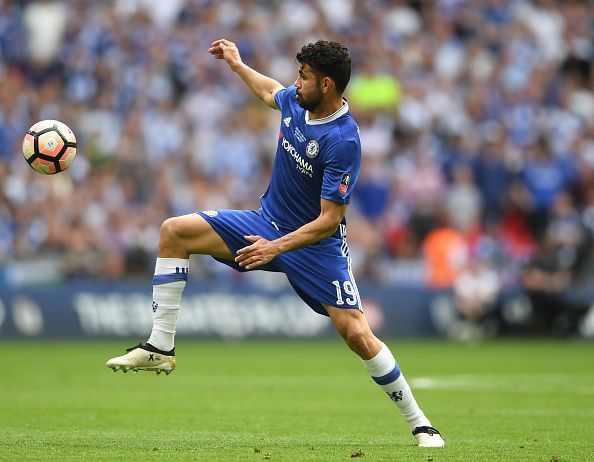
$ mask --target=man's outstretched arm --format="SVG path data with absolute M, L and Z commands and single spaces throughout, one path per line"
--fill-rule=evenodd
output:
M 268 262 L 278 255 L 283 253 L 310 245 L 320 241 L 333 235 L 341 222 L 346 212 L 347 204 L 341 204 L 325 199 L 321 199 L 321 211 L 319 216 L 315 220 L 304 225 L 296 230 L 273 241 L 269 241 L 259 236 L 244 236 L 252 244 L 237 251 L 237 256 L 235 260 L 239 265 L 249 270 L 264 264 Z
M 285 87 L 275 80 L 256 71 L 245 64 L 242 60 L 236 45 L 232 42 L 226 39 L 220 39 L 213 42 L 211 47 L 208 52 L 217 59 L 224 59 L 233 71 L 239 75 L 255 95 L 263 101 L 273 109 L 278 109 L 274 98 L 276 93 Z

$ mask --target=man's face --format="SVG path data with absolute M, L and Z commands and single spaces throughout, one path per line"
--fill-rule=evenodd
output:
M 297 92 L 296 92 L 298 104 L 304 109 L 310 111 L 314 111 L 319 105 L 322 100 L 323 96 L 320 85 L 320 81 L 311 67 L 307 64 L 301 64 L 299 68 L 299 76 L 295 82 L 295 86 L 297 87 Z

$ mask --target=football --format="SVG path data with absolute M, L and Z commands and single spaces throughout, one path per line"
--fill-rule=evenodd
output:
M 44 120 L 34 124 L 27 132 L 23 140 L 22 150 L 24 157 L 27 162 L 36 172 L 48 175 L 52 175 L 68 169 L 76 157 L 77 148 L 75 135 L 69 127 L 60 121 L 54 120 Z

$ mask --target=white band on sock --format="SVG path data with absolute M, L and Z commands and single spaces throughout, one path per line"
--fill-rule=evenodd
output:
M 382 343 L 382 347 L 376 356 L 368 360 L 361 360 L 369 373 L 373 377 L 380 377 L 385 375 L 392 371 L 396 365 L 395 359 L 388 347 Z
M 158 275 L 163 274 L 175 273 L 177 268 L 182 268 L 189 269 L 189 259 L 169 258 L 160 258 L 160 257 L 156 259 L 155 270 L 154 274 Z

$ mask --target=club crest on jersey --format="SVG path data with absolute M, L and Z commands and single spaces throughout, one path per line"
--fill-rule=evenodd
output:
M 339 188 L 339 192 L 343 195 L 347 194 L 349 184 L 350 182 L 351 174 L 349 173 L 343 173 L 340 183 Z
M 310 140 L 307 145 L 306 148 L 306 155 L 310 158 L 314 158 L 318 155 L 319 151 L 319 145 L 317 141 L 315 140 Z

